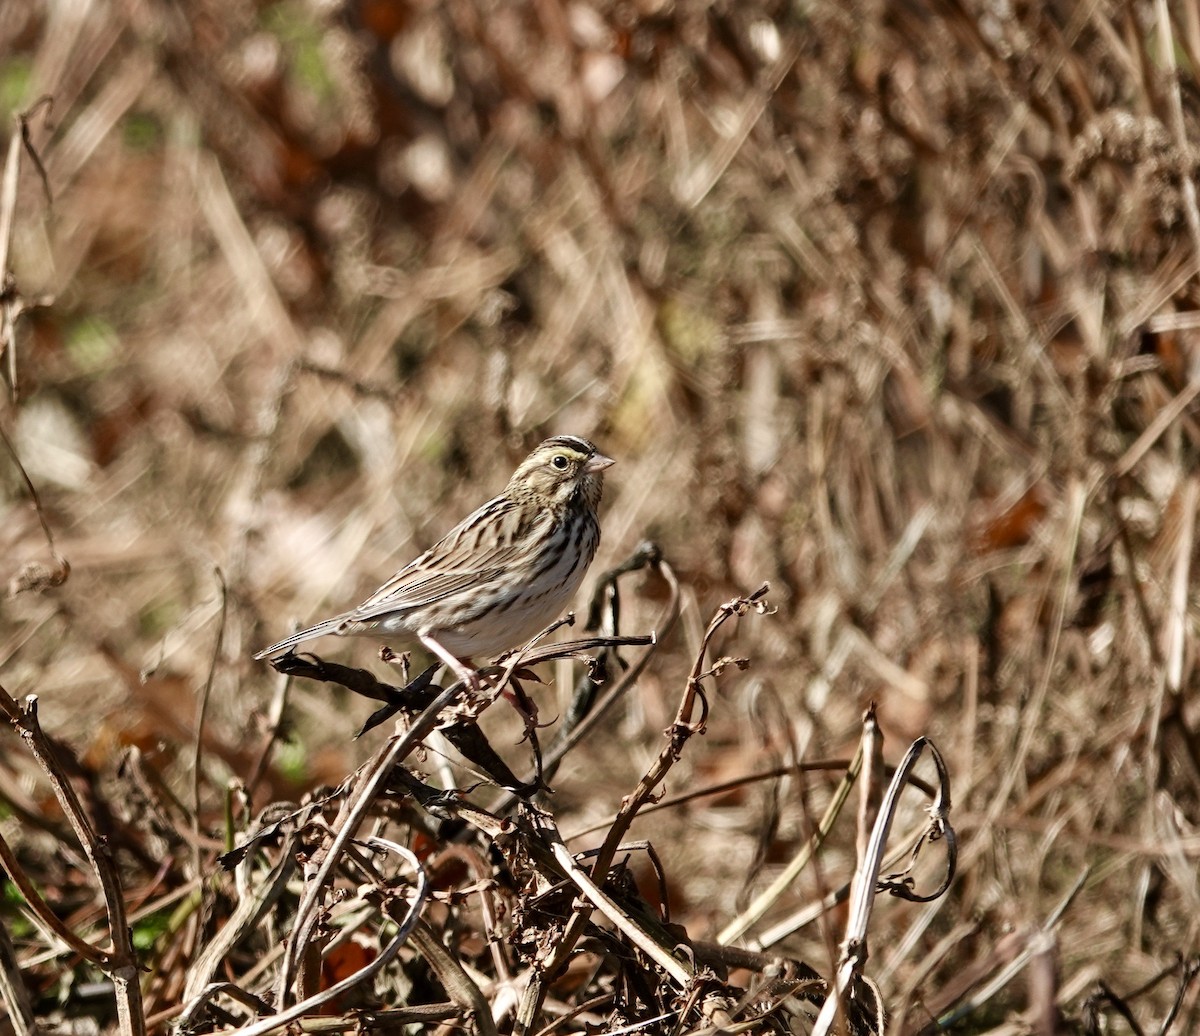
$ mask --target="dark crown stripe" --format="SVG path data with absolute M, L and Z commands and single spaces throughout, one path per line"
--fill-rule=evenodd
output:
M 560 446 L 572 449 L 590 455 L 596 452 L 595 444 L 581 437 L 569 435 L 551 437 L 545 441 L 544 446 Z

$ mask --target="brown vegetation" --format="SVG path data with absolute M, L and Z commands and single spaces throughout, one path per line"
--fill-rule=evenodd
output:
M 8 170 L 0 190 L 0 389 L 0 676 L 9 709 L 37 694 L 0 756 L 7 897 L 0 913 L 0 991 L 12 1026 L 103 1027 L 265 1032 L 285 1004 L 325 997 L 296 1024 L 308 1031 L 466 1024 L 488 1031 L 697 1031 L 734 1025 L 808 1033 L 837 971 L 848 884 L 873 813 L 829 808 L 860 742 L 869 793 L 887 784 L 863 710 L 874 701 L 887 765 L 926 735 L 946 759 L 960 859 L 950 890 L 927 904 L 879 895 L 864 968 L 897 1035 L 957 1020 L 960 1032 L 1195 1031 L 1200 1025 L 1200 724 L 1196 688 L 1200 219 L 1194 185 L 1200 153 L 1200 15 L 1184 1 L 741 3 L 234 0 L 0 1 L 0 95 Z M 518 785 L 535 770 L 518 715 L 503 704 L 420 745 L 402 736 L 438 693 L 413 690 L 401 718 L 352 739 L 374 708 L 344 685 L 391 702 L 401 674 L 364 641 L 321 642 L 320 655 L 375 675 L 319 668 L 287 681 L 249 656 L 293 627 L 350 605 L 495 491 L 531 444 L 554 431 L 588 435 L 612 456 L 596 579 L 652 540 L 665 561 L 619 575 L 621 635 L 665 634 L 654 647 L 623 646 L 599 687 L 626 690 L 548 774 L 540 811 L 516 808 L 489 780 Z M 558 659 L 516 678 L 537 703 L 547 755 L 588 668 Z M 928 782 L 904 792 L 887 849 L 904 855 L 927 824 Z M 835 1024 L 866 1032 L 874 1016 L 865 984 Z M 917 863 L 916 891 L 936 889 L 946 856 L 928 846 Z M 825 816 L 833 823 L 812 863 L 779 882 Z M 588 873 L 603 879 L 608 906 L 579 907 Z M 768 581 L 769 615 L 744 601 Z M 133 945 L 108 925 L 125 910 Z

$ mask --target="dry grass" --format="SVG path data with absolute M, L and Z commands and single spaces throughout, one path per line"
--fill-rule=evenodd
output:
M 1102 1018 L 1156 1032 L 1183 991 L 1172 1033 L 1200 1027 L 1197 985 L 1183 979 L 1200 937 L 1200 719 L 1195 692 L 1200 223 L 1192 184 L 1200 155 L 1200 14 L 1183 0 L 992 5 L 981 2 L 640 4 L 314 2 L 7 0 L 0 7 L 0 106 L 15 112 L 53 96 L 29 121 L 54 203 L 23 156 L 8 254 L 15 281 L 4 310 L 30 305 L 6 338 L 0 424 L 33 484 L 70 579 L 53 588 L 53 555 L 16 461 L 0 456 L 0 577 L 16 591 L 0 603 L 0 681 L 14 697 L 38 694 L 43 727 L 73 749 L 86 806 L 110 834 L 135 921 L 146 1010 L 163 1029 L 181 1008 L 182 978 L 233 907 L 232 877 L 215 879 L 200 911 L 179 906 L 226 839 L 225 787 L 252 774 L 282 685 L 251 651 L 357 599 L 500 486 L 530 444 L 549 431 L 588 434 L 620 461 L 609 477 L 598 573 L 653 538 L 682 584 L 681 621 L 614 715 L 565 759 L 549 807 L 574 851 L 596 843 L 656 756 L 713 608 L 769 579 L 774 615 L 722 628 L 713 652 L 753 660 L 718 679 L 706 736 L 686 745 L 667 794 L 793 762 L 852 755 L 866 702 L 877 701 L 888 763 L 928 734 L 949 764 L 961 863 L 950 893 L 927 906 L 881 898 L 871 921 L 871 976 L 899 1035 L 962 1008 L 961 1032 L 1098 1031 Z M 712 940 L 799 848 L 841 778 L 838 770 L 750 783 L 634 822 L 660 855 L 676 922 L 695 940 Z M 371 706 L 320 683 L 295 681 L 267 772 L 245 812 L 336 785 L 381 747 L 384 731 L 351 741 Z M 4 838 L 60 917 L 99 941 L 97 889 L 32 760 L 10 737 L 0 763 Z M 99 974 L 11 910 L 3 913 L 39 1019 L 69 1029 L 110 1015 L 111 993 L 87 994 Z M 848 879 L 855 864 L 850 815 L 743 944 Z M 830 978 L 846 917 L 835 910 L 772 948 Z M 623 586 L 622 631 L 647 631 L 662 610 L 662 585 L 633 575 Z M 529 766 L 515 717 L 487 714 L 484 730 L 515 770 Z M 573 674 L 556 662 L 538 696 L 543 719 L 565 710 Z M 425 996 L 391 973 L 362 1002 Z M 370 664 L 368 644 L 337 643 L 325 655 Z M 669 1033 L 717 1024 L 696 1014 L 650 1026 Z M 916 795 L 893 836 L 900 845 L 920 821 Z M 218 1030 L 250 1015 L 226 1002 Z M 211 690 L 198 754 L 198 703 Z

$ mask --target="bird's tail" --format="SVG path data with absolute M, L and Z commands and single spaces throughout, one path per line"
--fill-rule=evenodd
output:
M 297 632 L 275 644 L 255 654 L 254 659 L 261 659 L 276 655 L 292 648 L 298 644 L 327 634 L 339 632 L 343 626 L 346 616 L 339 615 Z

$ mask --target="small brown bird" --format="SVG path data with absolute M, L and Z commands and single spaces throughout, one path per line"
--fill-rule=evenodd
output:
M 260 660 L 326 634 L 414 637 L 461 679 L 478 689 L 480 677 L 462 661 L 476 655 L 490 658 L 520 645 L 560 616 L 578 587 L 598 548 L 600 533 L 596 512 L 603 492 L 603 471 L 614 463 L 585 438 L 559 435 L 542 442 L 517 468 L 503 492 L 477 509 L 419 557 L 404 566 L 358 607 L 297 632 L 255 655 Z

